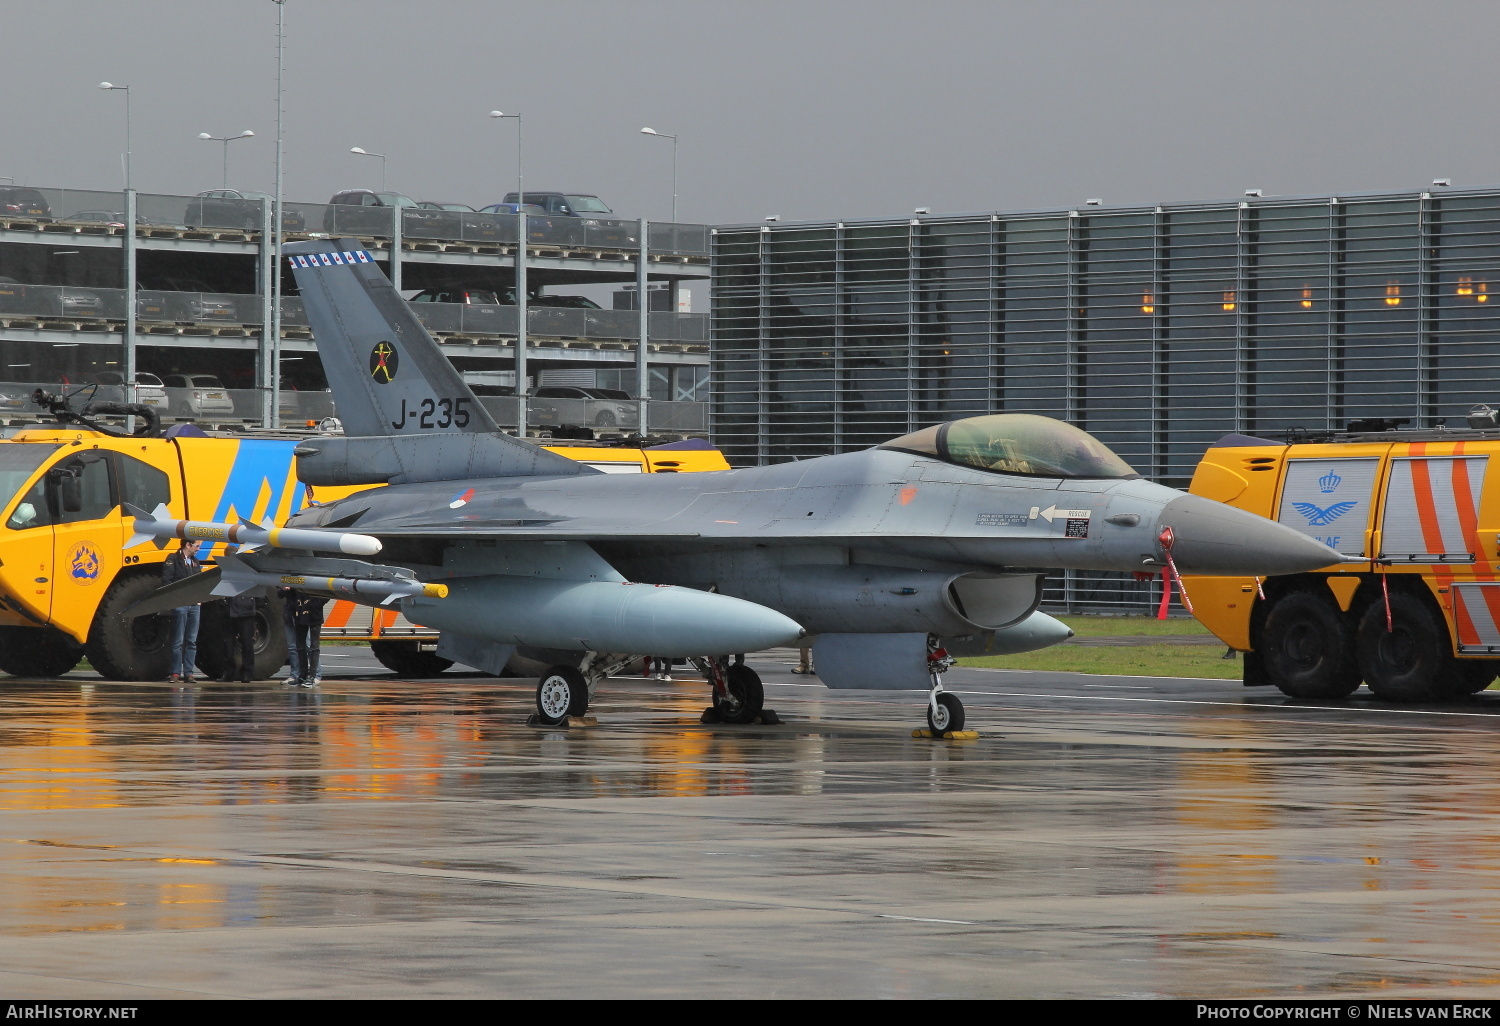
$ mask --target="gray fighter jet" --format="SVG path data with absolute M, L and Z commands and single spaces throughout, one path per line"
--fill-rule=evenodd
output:
M 552 724 L 583 713 L 601 679 L 644 656 L 689 658 L 712 684 L 714 706 L 725 721 L 750 722 L 762 711 L 762 687 L 754 670 L 724 655 L 814 641 L 818 677 L 831 688 L 926 690 L 929 727 L 936 732 L 963 729 L 963 707 L 941 684 L 954 653 L 1016 653 L 1064 641 L 1072 632 L 1037 609 L 1047 568 L 1264 575 L 1306 571 L 1340 561 L 1339 553 L 1275 522 L 1147 481 L 1091 435 L 1050 417 L 999 414 L 938 424 L 865 451 L 750 469 L 677 475 L 608 475 L 501 432 L 366 251 L 355 240 L 326 240 L 286 247 L 347 436 L 311 439 L 296 448 L 298 476 L 311 486 L 385 485 L 297 513 L 288 528 L 366 535 L 366 540 L 325 546 L 319 551 L 368 552 L 368 538 L 378 539 L 383 565 L 273 546 L 233 556 L 212 583 L 222 593 L 247 590 L 288 575 L 358 601 L 397 601 L 411 620 L 441 630 L 440 656 L 498 674 L 515 652 L 551 665 L 536 687 L 537 717 Z M 367 580 L 372 597 L 361 599 L 351 581 Z M 173 530 L 142 519 L 138 530 Z

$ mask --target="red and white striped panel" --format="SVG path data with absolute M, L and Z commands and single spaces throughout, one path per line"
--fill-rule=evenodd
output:
M 1392 459 L 1382 524 L 1380 558 L 1412 563 L 1473 562 L 1478 552 L 1477 515 L 1488 458 L 1483 456 L 1423 456 Z
M 1482 582 L 1453 583 L 1452 592 L 1457 633 L 1458 649 L 1459 653 L 1500 653 L 1500 583 Z

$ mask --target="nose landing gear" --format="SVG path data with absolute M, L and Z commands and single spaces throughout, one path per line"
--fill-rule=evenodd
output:
M 934 639 L 930 639 L 927 660 L 927 666 L 931 684 L 927 713 L 928 726 L 933 736 L 940 737 L 947 733 L 963 731 L 965 718 L 963 705 L 958 697 L 943 690 L 942 675 L 957 662 Z

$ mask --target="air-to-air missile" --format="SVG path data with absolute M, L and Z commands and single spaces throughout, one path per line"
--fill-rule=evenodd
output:
M 172 519 L 166 504 L 160 504 L 152 514 L 126 503 L 123 508 L 134 518 L 134 533 L 125 545 L 127 549 L 151 540 L 159 550 L 172 540 L 233 544 L 245 553 L 263 547 L 297 549 L 324 552 L 338 552 L 353 555 L 374 555 L 382 550 L 379 539 L 355 533 L 275 527 L 269 519 L 259 526 L 246 519 L 237 524 Z

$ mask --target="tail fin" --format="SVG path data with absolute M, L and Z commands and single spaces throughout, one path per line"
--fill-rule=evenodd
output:
M 336 239 L 288 244 L 286 251 L 346 433 L 355 436 L 421 434 L 436 432 L 481 433 L 498 431 L 498 427 L 366 250 L 356 240 Z
M 353 439 L 386 436 L 412 439 L 435 435 L 488 435 L 460 448 L 466 452 L 482 450 L 490 476 L 581 473 L 579 463 L 503 433 L 375 262 L 355 239 L 330 239 L 289 244 L 285 247 L 345 433 Z M 427 466 L 425 479 L 444 480 L 473 473 L 467 459 L 462 466 Z M 416 443 L 394 442 L 399 453 Z M 423 452 L 437 452 L 424 444 Z

